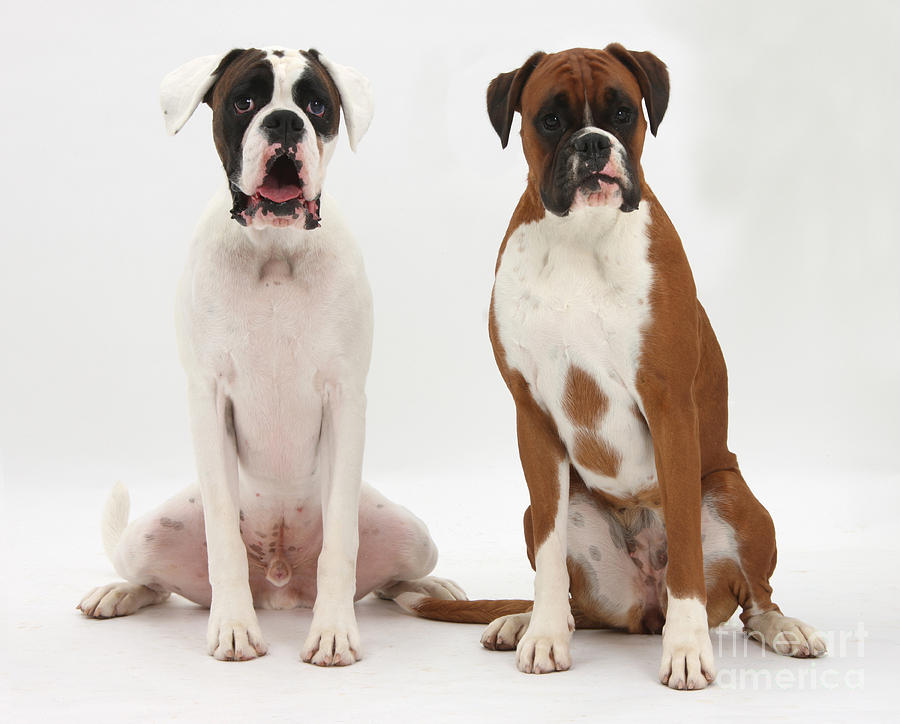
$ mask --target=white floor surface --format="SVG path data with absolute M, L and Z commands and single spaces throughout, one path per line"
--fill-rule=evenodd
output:
M 7 722 L 235 721 L 442 722 L 709 721 L 900 721 L 895 666 L 900 654 L 898 548 L 822 550 L 782 549 L 773 585 L 783 611 L 818 625 L 831 639 L 831 655 L 819 660 L 797 660 L 778 656 L 744 640 L 736 619 L 712 633 L 719 674 L 716 685 L 703 692 L 671 692 L 656 681 L 661 638 L 592 631 L 576 631 L 573 641 L 573 668 L 565 673 L 531 677 L 517 672 L 511 652 L 490 652 L 479 645 L 481 626 L 440 623 L 412 618 L 391 603 L 368 597 L 356 609 L 364 645 L 364 660 L 349 668 L 319 669 L 300 662 L 298 654 L 312 615 L 308 610 L 260 612 L 260 620 L 271 649 L 266 657 L 247 663 L 220 663 L 204 654 L 205 611 L 179 598 L 124 618 L 100 622 L 82 617 L 74 607 L 86 589 L 115 578 L 100 549 L 97 521 L 107 483 L 41 483 L 42 475 L 7 477 L 5 496 L 7 575 L 5 651 L 1 662 Z M 434 530 L 443 554 L 435 574 L 456 579 L 473 598 L 530 597 L 532 580 L 520 536 L 513 535 L 521 510 L 495 511 L 498 525 L 453 540 L 453 530 L 466 511 L 446 510 L 418 511 Z M 174 490 L 153 491 L 139 485 L 132 513 L 140 512 L 154 496 L 160 500 Z

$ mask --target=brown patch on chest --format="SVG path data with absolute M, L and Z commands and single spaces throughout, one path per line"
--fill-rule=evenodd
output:
M 584 370 L 573 365 L 569 368 L 562 401 L 564 412 L 576 429 L 572 453 L 573 458 L 579 465 L 592 471 L 612 478 L 616 478 L 621 462 L 621 454 L 597 433 L 597 427 L 608 409 L 609 401 L 592 376 Z
M 621 460 L 621 454 L 607 443 L 602 437 L 597 434 L 581 428 L 575 433 L 574 448 L 572 452 L 574 460 L 581 466 L 606 477 L 613 478 L 617 476 Z
M 584 370 L 574 365 L 569 367 L 563 398 L 563 408 L 567 416 L 574 425 L 581 427 L 596 428 L 608 407 L 608 399 L 590 374 Z

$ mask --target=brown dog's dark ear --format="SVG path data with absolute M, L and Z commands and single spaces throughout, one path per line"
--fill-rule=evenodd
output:
M 668 105 L 670 89 L 669 76 L 665 64 L 651 52 L 629 51 L 617 42 L 607 46 L 605 50 L 626 66 L 637 79 L 647 107 L 649 124 L 651 132 L 655 137 L 659 124 L 662 120 Z
M 487 89 L 487 109 L 490 120 L 501 141 L 503 149 L 507 146 L 513 118 L 515 111 L 520 110 L 520 102 L 522 90 L 529 77 L 541 59 L 545 57 L 546 53 L 539 51 L 530 56 L 519 69 L 506 73 L 502 73 L 492 80 Z

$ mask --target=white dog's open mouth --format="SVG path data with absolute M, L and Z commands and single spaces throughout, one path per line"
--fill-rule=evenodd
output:
M 302 162 L 296 162 L 285 154 L 276 157 L 269 167 L 261 185 L 258 189 L 256 195 L 278 204 L 293 200 L 299 199 L 302 193 L 302 184 L 299 174 L 299 167 Z
M 244 194 L 234 183 L 231 188 L 234 204 L 231 213 L 233 219 L 246 226 L 252 225 L 255 220 L 263 225 L 288 226 L 302 220 L 305 229 L 316 229 L 320 224 L 320 198 L 308 199 L 304 195 L 304 181 L 300 174 L 304 162 L 297 159 L 293 149 L 277 152 L 268 160 L 264 177 L 256 191 L 251 195 Z

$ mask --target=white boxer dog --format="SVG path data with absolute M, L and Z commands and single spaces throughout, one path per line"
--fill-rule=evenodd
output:
M 188 377 L 190 411 L 199 482 L 128 526 L 128 494 L 118 485 L 107 503 L 103 520 L 103 544 L 118 573 L 126 580 L 92 590 L 78 608 L 95 619 L 122 616 L 163 601 L 173 592 L 209 608 L 207 652 L 220 660 L 248 660 L 267 653 L 254 608 L 313 606 L 312 627 L 301 651 L 302 660 L 324 666 L 353 664 L 361 653 L 353 602 L 371 592 L 387 598 L 414 591 L 452 600 L 465 596 L 452 582 L 425 577 L 436 564 L 437 550 L 423 522 L 361 482 L 366 402 L 364 389 L 372 341 L 372 300 L 359 250 L 330 198 L 321 196 L 326 167 L 334 151 L 341 111 L 353 151 L 371 123 L 374 102 L 366 79 L 354 69 L 332 63 L 317 51 L 239 49 L 191 61 L 162 80 L 161 103 L 168 133 L 177 133 L 202 101 L 213 109 L 213 136 L 229 185 L 210 204 L 197 229 L 177 299 L 177 326 L 181 358 Z

